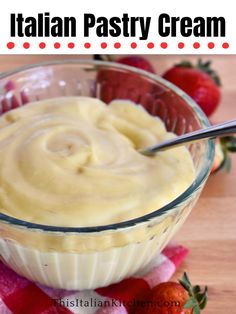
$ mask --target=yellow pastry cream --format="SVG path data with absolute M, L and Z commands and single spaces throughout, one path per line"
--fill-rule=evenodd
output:
M 114 100 L 108 106 L 97 98 L 83 97 L 61 97 L 31 103 L 2 115 L 0 119 L 0 211 L 10 216 L 26 221 L 48 225 L 74 227 L 81 227 L 111 224 L 124 221 L 142 216 L 160 208 L 173 200 L 187 189 L 194 179 L 195 173 L 191 157 L 186 147 L 180 147 L 157 153 L 154 157 L 148 157 L 140 154 L 138 150 L 165 140 L 176 135 L 167 132 L 162 122 L 159 118 L 151 116 L 143 107 L 126 100 Z

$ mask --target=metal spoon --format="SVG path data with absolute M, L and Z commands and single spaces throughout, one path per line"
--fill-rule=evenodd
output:
M 195 131 L 178 136 L 172 139 L 168 140 L 156 145 L 142 149 L 139 152 L 142 154 L 150 156 L 154 155 L 155 153 L 159 151 L 169 149 L 178 146 L 193 142 L 198 141 L 209 138 L 221 137 L 222 136 L 229 135 L 236 132 L 236 120 L 232 120 L 219 124 Z

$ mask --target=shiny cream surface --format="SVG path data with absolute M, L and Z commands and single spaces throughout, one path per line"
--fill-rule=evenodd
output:
M 6 214 L 27 221 L 49 225 L 73 227 L 104 225 L 136 218 L 153 211 L 172 201 L 189 187 L 195 176 L 193 164 L 190 154 L 184 146 L 158 153 L 155 157 L 147 157 L 140 154 L 137 150 L 157 143 L 174 136 L 166 131 L 161 119 L 152 117 L 140 106 L 125 100 L 115 100 L 108 106 L 98 99 L 86 97 L 61 97 L 36 102 L 8 112 L 0 118 L 0 211 Z

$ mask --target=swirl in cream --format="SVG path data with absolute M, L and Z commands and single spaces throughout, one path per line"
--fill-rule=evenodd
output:
M 181 147 L 159 153 L 154 157 L 147 157 L 140 154 L 137 150 L 164 140 L 175 135 L 166 132 L 162 122 L 148 114 L 142 107 L 136 105 L 129 101 L 119 100 L 114 101 L 108 106 L 97 99 L 86 97 L 62 97 L 35 102 L 9 112 L 0 118 L 0 201 L 1 211 L 6 214 L 27 221 L 48 225 L 65 226 L 89 226 L 110 224 L 138 217 L 157 209 L 168 203 L 181 194 L 192 183 L 194 176 L 193 164 L 188 149 Z

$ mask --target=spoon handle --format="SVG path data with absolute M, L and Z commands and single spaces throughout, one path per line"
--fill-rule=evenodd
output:
M 236 120 L 232 120 L 226 122 L 195 131 L 188 133 L 182 135 L 153 146 L 140 150 L 140 153 L 147 155 L 152 155 L 156 152 L 162 150 L 166 150 L 166 149 L 193 142 L 208 138 L 213 138 L 231 134 L 236 132 Z

